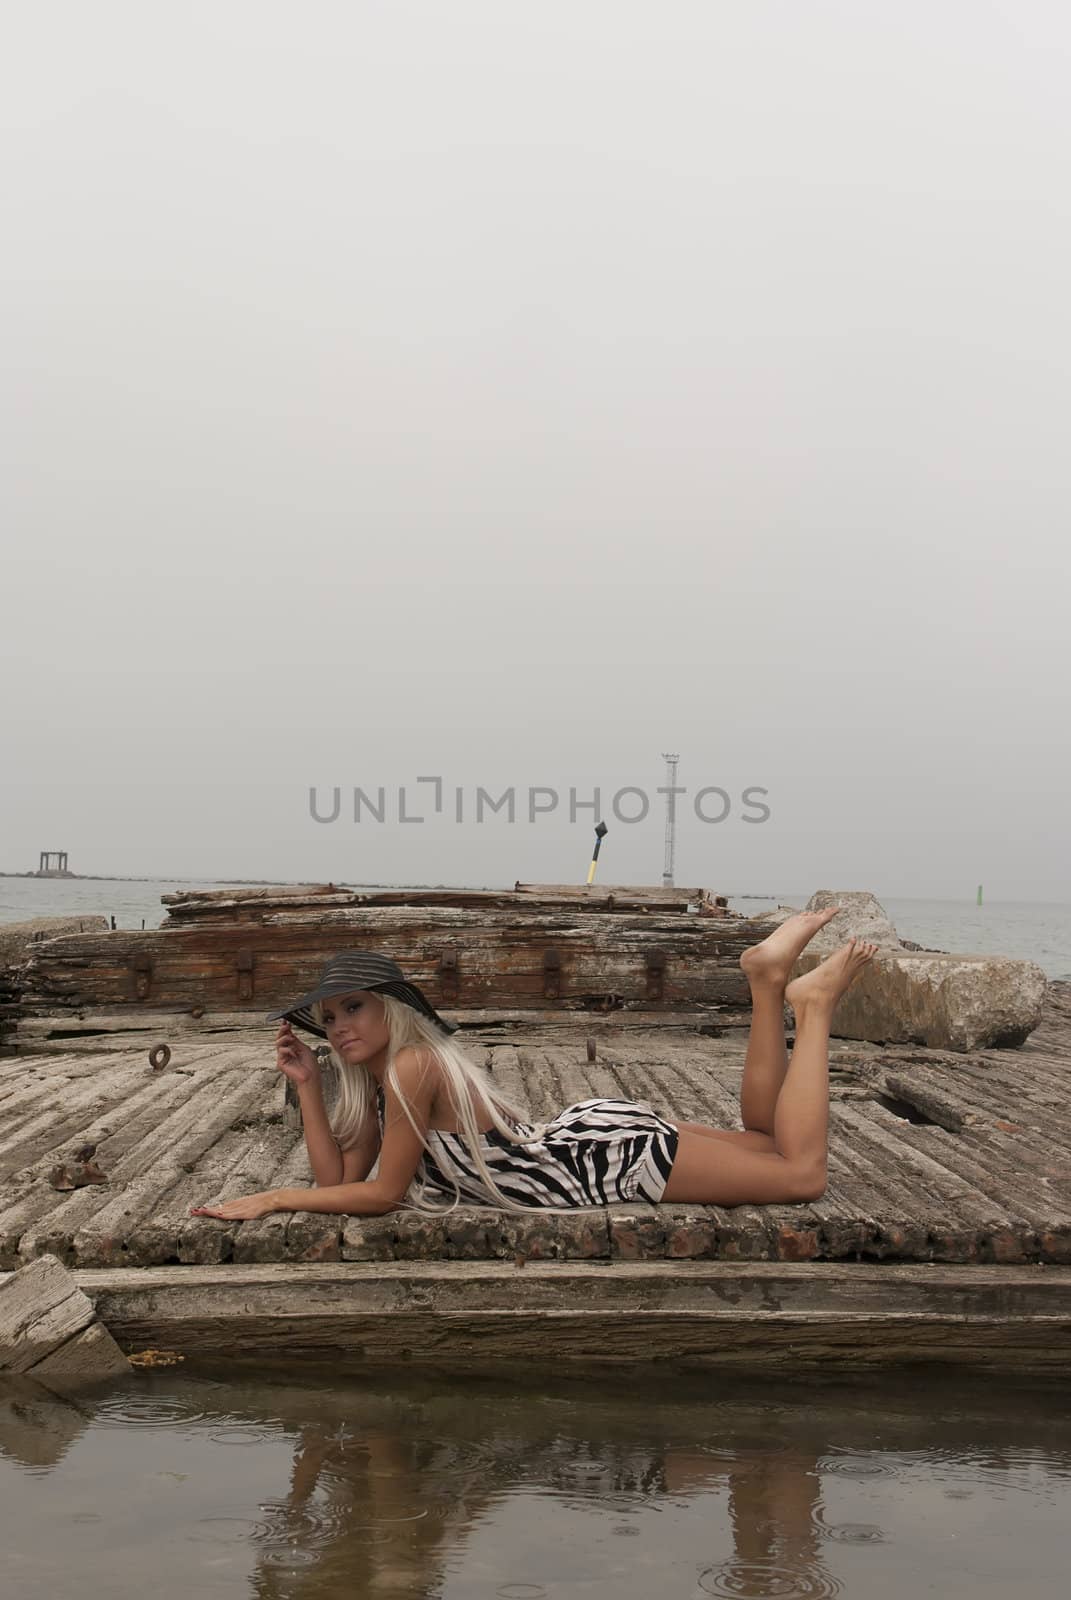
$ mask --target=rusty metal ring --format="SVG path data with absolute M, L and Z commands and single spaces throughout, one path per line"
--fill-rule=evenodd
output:
M 165 1043 L 159 1043 L 151 1049 L 148 1057 L 150 1065 L 155 1072 L 167 1067 L 171 1058 L 171 1052 L 169 1046 Z

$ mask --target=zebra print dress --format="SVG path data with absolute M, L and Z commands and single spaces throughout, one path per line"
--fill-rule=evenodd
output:
M 676 1154 L 679 1131 L 644 1103 L 607 1099 L 591 1099 L 571 1105 L 538 1130 L 530 1124 L 517 1123 L 517 1131 L 533 1142 L 518 1146 L 493 1129 L 481 1136 L 481 1153 L 501 1193 L 518 1204 L 535 1208 L 571 1209 L 642 1200 L 657 1203 L 661 1198 Z M 480 1174 L 463 1137 L 456 1133 L 428 1130 L 428 1147 L 416 1174 L 429 1188 L 476 1205 L 499 1205 Z

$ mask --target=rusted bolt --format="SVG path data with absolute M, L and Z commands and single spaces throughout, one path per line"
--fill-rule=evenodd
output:
M 597 1046 L 595 1037 L 588 1037 L 586 1041 L 587 1062 L 592 1063 L 596 1061 Z
M 165 1043 L 159 1043 L 151 1049 L 148 1057 L 150 1065 L 154 1071 L 160 1071 L 167 1067 L 171 1058 L 171 1052 L 169 1046 Z
M 205 1015 L 205 1008 L 202 1006 L 197 1006 L 191 1009 L 191 1016 L 196 1019 L 199 1019 Z

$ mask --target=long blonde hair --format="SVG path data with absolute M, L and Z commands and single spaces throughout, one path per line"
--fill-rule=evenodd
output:
M 522 1146 L 535 1142 L 543 1131 L 527 1122 L 527 1113 L 507 1098 L 490 1080 L 485 1071 L 473 1063 L 453 1039 L 415 1009 L 390 994 L 380 992 L 388 1033 L 387 1066 L 383 1081 L 389 1083 L 426 1150 L 430 1148 L 426 1136 L 421 1133 L 395 1071 L 395 1057 L 405 1047 L 423 1047 L 431 1051 L 441 1069 L 450 1104 L 456 1114 L 461 1135 L 477 1170 L 499 1207 L 515 1212 L 529 1209 L 501 1193 L 487 1165 L 477 1119 L 478 1110 L 486 1114 L 495 1130 L 511 1143 Z M 376 1079 L 365 1065 L 346 1063 L 332 1047 L 329 1056 L 337 1074 L 338 1098 L 329 1115 L 331 1129 L 342 1150 L 355 1141 L 370 1115 L 378 1115 Z M 406 1204 L 421 1211 L 454 1210 L 461 1201 L 460 1190 L 455 1187 L 454 1201 L 447 1207 L 431 1199 L 440 1192 L 430 1189 L 417 1174 L 406 1196 Z M 311 1008 L 316 1021 L 322 1026 L 322 1006 L 318 1003 Z M 523 1133 L 518 1130 L 518 1124 L 526 1125 Z

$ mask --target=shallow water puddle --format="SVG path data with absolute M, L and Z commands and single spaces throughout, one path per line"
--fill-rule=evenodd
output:
M 141 1373 L 119 1389 L 69 1402 L 26 1384 L 0 1385 L 0 1519 L 6 1594 L 13 1600 L 203 1595 L 362 1600 L 364 1596 L 523 1600 L 588 1595 L 640 1600 L 711 1596 L 890 1597 L 908 1594 L 1050 1596 L 1063 1590 L 1071 1496 L 1071 1438 L 1061 1389 L 962 1379 L 890 1376 L 843 1385 L 765 1383 L 728 1376 L 676 1380 L 646 1373 L 627 1384 L 353 1380 L 271 1374 L 240 1378 L 167 1372 Z

